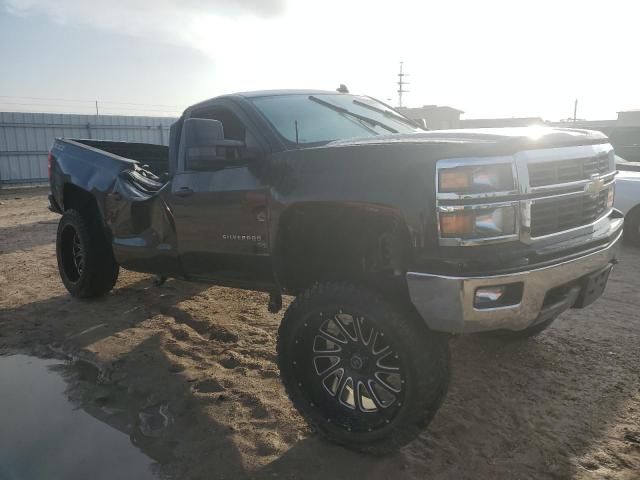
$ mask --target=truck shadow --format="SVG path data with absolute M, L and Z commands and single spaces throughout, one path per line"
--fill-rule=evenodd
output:
M 193 297 L 210 287 L 208 285 L 170 281 L 161 287 L 154 287 L 151 277 L 146 277 L 119 288 L 117 286 L 111 293 L 101 298 L 86 300 L 75 299 L 67 294 L 28 303 L 14 308 L 0 309 L 0 323 L 3 327 L 0 336 L 0 347 L 7 349 L 28 349 L 33 346 L 44 352 L 54 349 L 67 349 L 78 351 L 109 336 L 115 335 L 124 330 L 134 327 L 158 314 L 169 311 L 182 301 Z M 188 315 L 183 313 L 182 321 L 188 321 Z
M 183 325 L 205 336 L 212 326 L 181 308 L 179 303 L 199 294 L 209 286 L 171 281 L 158 289 L 146 278 L 119 289 L 104 298 L 88 302 L 73 300 L 66 295 L 0 311 L 0 350 L 30 350 L 49 355 L 48 345 L 100 370 L 90 382 L 70 381 L 70 391 L 80 387 L 80 405 L 95 417 L 130 435 L 131 441 L 159 464 L 162 474 L 179 479 L 200 478 L 352 478 L 365 475 L 369 478 L 509 478 L 538 477 L 571 478 L 579 470 L 597 470 L 599 466 L 580 460 L 609 429 L 624 401 L 638 391 L 639 382 L 633 371 L 622 377 L 616 361 L 628 353 L 629 344 L 593 340 L 571 333 L 572 324 L 583 320 L 574 312 L 539 337 L 521 343 L 482 336 L 465 336 L 452 339 L 453 376 L 448 398 L 430 426 L 417 440 L 394 455 L 380 458 L 359 454 L 327 443 L 312 435 L 291 442 L 267 464 L 255 457 L 252 448 L 240 450 L 224 405 L 241 404 L 243 399 L 214 382 L 208 393 L 197 390 L 197 379 L 169 356 L 158 325 L 143 340 L 115 355 L 117 360 L 101 365 L 99 355 L 75 355 L 84 351 L 100 351 L 94 345 L 131 329 L 144 330 L 147 322 L 159 315 L 172 317 L 177 325 Z M 166 427 L 153 430 L 154 419 L 166 404 L 171 420 Z M 285 431 L 287 419 L 278 417 L 269 428 Z M 193 352 L 182 352 L 194 362 L 207 362 Z M 224 350 L 211 351 L 215 358 Z M 107 387 L 108 394 L 96 394 Z
M 161 479 L 247 478 L 240 454 L 233 440 L 233 431 L 214 417 L 207 409 L 208 399 L 203 400 L 196 398 L 190 378 L 176 371 L 175 366 L 162 352 L 162 341 L 160 335 L 155 334 L 118 359 L 118 368 L 113 370 L 105 369 L 82 360 L 61 369 L 67 384 L 66 394 L 76 406 L 81 408 L 95 418 L 128 435 L 132 444 L 155 462 L 153 472 Z

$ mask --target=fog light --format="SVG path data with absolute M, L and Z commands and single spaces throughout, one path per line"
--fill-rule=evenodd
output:
M 485 308 L 498 303 L 503 296 L 505 292 L 505 286 L 499 286 L 497 287 L 490 287 L 478 288 L 475 293 L 475 298 L 474 303 L 476 307 L 481 308 L 485 307 Z
M 474 307 L 477 309 L 485 309 L 494 308 L 517 305 L 522 301 L 523 292 L 524 286 L 522 282 L 512 284 L 491 286 L 477 288 L 474 295 Z

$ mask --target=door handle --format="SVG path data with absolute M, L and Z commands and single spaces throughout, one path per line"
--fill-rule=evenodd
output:
M 174 193 L 176 194 L 174 195 L 181 197 L 187 197 L 193 194 L 194 192 L 191 188 L 187 187 L 182 187 Z

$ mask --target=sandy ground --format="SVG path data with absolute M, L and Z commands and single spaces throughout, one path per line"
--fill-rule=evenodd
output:
M 588 309 L 568 312 L 541 336 L 521 343 L 505 342 L 481 335 L 452 338 L 453 378 L 448 398 L 427 431 L 403 450 L 386 458 L 370 458 L 324 442 L 311 432 L 289 403 L 280 384 L 275 358 L 275 335 L 280 316 L 267 313 L 265 294 L 172 281 L 155 288 L 149 276 L 123 271 L 113 292 L 101 300 L 76 301 L 67 294 L 58 277 L 53 244 L 58 216 L 48 212 L 44 190 L 0 191 L 0 354 L 19 352 L 75 359 L 78 375 L 69 375 L 69 395 L 92 415 L 129 434 L 133 443 L 158 462 L 158 474 L 184 479 L 225 478 L 396 478 L 463 479 L 523 478 L 636 479 L 640 478 L 640 252 L 626 247 L 603 298 Z

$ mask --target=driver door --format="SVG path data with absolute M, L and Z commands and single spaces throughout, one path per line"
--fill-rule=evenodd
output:
M 177 173 L 173 179 L 170 200 L 176 225 L 179 254 L 184 271 L 188 277 L 224 284 L 239 286 L 250 283 L 253 289 L 259 284 L 272 285 L 273 278 L 268 241 L 268 224 L 269 188 L 255 176 L 257 162 L 264 161 L 264 150 L 256 144 L 256 138 L 250 131 L 241 114 L 224 104 L 213 104 L 199 112 L 195 112 L 191 117 L 218 121 L 222 123 L 225 139 L 244 143 L 238 150 L 238 158 L 233 161 L 221 158 L 201 159 L 194 164 L 183 145 L 186 133 L 183 127 Z

